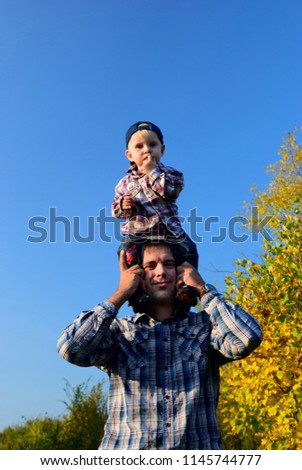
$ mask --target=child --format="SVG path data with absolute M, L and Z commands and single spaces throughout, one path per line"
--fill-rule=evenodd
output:
M 121 179 L 115 189 L 115 195 L 112 207 L 112 216 L 119 218 L 125 218 L 126 222 L 122 226 L 122 231 L 124 235 L 124 239 L 118 251 L 125 250 L 127 263 L 129 267 L 135 264 L 141 264 L 143 243 L 149 239 L 166 239 L 170 244 L 179 265 L 188 260 L 197 270 L 198 266 L 198 255 L 196 246 L 182 228 L 178 213 L 176 201 L 184 185 L 183 173 L 171 167 L 165 166 L 160 162 L 165 150 L 162 131 L 154 124 L 147 121 L 139 121 L 131 126 L 126 133 L 126 156 L 131 164 L 127 175 Z M 187 285 L 177 292 L 177 299 L 186 307 L 197 304 L 197 295 Z M 141 311 L 150 298 L 139 289 L 129 302 L 135 312 Z

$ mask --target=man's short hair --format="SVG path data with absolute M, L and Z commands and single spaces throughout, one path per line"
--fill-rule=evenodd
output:
M 176 265 L 181 264 L 181 262 L 178 263 L 178 258 L 177 253 L 175 249 L 172 244 L 163 239 L 149 239 L 142 245 L 141 250 L 141 261 L 143 261 L 144 253 L 146 249 L 152 247 L 156 248 L 160 247 L 164 247 L 168 248 L 171 252 L 175 260 Z

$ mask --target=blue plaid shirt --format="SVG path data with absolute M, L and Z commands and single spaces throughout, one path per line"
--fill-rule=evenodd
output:
M 108 419 L 100 449 L 223 449 L 222 441 L 216 417 L 219 389 L 219 366 L 226 362 L 240 359 L 248 355 L 261 343 L 262 335 L 258 322 L 238 306 L 227 300 L 216 291 L 211 291 L 201 298 L 202 312 L 191 312 L 180 318 L 173 318 L 159 323 L 145 314 L 138 314 L 134 317 L 116 318 L 117 311 L 113 304 L 106 302 L 80 314 L 70 326 L 65 329 L 58 342 L 59 353 L 65 359 L 80 366 L 96 366 L 109 373 L 110 387 L 108 399 Z

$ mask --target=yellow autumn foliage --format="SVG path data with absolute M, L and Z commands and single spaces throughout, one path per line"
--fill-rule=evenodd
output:
M 226 277 L 226 294 L 259 320 L 265 337 L 261 345 L 254 353 L 244 360 L 229 364 L 223 367 L 219 416 L 226 449 L 301 450 L 302 445 L 302 246 L 302 147 L 297 142 L 299 129 L 289 134 L 280 151 L 281 157 L 280 161 L 269 166 L 273 178 L 268 188 L 262 192 L 256 191 L 252 202 L 262 216 L 270 214 L 271 239 L 264 239 L 263 251 L 258 262 L 247 259 L 236 260 L 236 269 L 232 275 Z

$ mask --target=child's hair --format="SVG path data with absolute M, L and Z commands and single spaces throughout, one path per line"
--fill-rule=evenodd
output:
M 159 127 L 152 123 L 148 121 L 138 121 L 129 128 L 126 133 L 126 145 L 128 148 L 128 144 L 130 139 L 132 135 L 138 131 L 143 129 L 155 132 L 157 135 L 161 143 L 163 144 L 163 135 Z
M 147 136 L 150 132 L 154 132 L 153 131 L 145 129 L 141 129 L 143 130 L 139 130 L 135 132 L 135 134 L 139 134 L 142 137 Z

